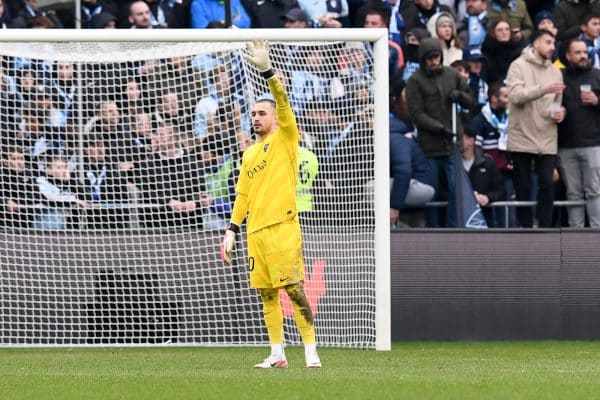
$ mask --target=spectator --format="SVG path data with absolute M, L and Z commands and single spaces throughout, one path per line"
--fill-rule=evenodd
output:
M 142 165 L 138 172 L 138 186 L 141 190 L 144 206 L 139 212 L 141 221 L 144 227 L 149 228 L 184 227 L 195 230 L 202 228 L 202 213 L 201 192 L 204 192 L 204 184 L 196 157 L 183 149 L 179 140 L 179 135 L 173 127 L 167 123 L 157 128 L 155 139 L 153 139 L 155 150 Z
M 33 211 L 31 208 L 36 201 L 34 181 L 22 150 L 19 146 L 5 146 L 3 152 L 1 173 L 0 174 L 0 199 L 1 203 L 0 218 L 0 223 L 7 227 L 16 228 L 29 228 L 32 221 Z
M 21 69 L 17 71 L 16 86 L 16 95 L 19 101 L 22 108 L 28 107 L 32 107 L 34 101 L 37 94 L 39 84 L 37 79 L 37 75 L 35 71 L 31 69 Z
M 465 81 L 468 82 L 470 71 L 470 67 L 469 63 L 463 60 L 456 60 L 449 66 L 453 68 L 454 68 Z
M 474 115 L 478 113 L 483 105 L 487 103 L 488 99 L 487 94 L 488 86 L 482 75 L 483 67 L 486 60 L 480 48 L 476 46 L 463 49 L 463 60 L 467 62 L 469 66 L 469 74 L 467 80 L 468 85 L 471 91 L 472 96 L 476 101 L 477 107 L 473 110 L 471 110 L 471 114 Z
M 555 24 L 558 31 L 558 40 L 564 40 L 580 35 L 580 24 L 585 15 L 600 15 L 600 3 L 595 1 L 565 0 L 561 0 L 554 8 L 553 12 L 555 17 Z
M 515 192 L 512 174 L 513 166 L 507 148 L 508 126 L 508 90 L 505 84 L 501 82 L 494 82 L 489 85 L 488 92 L 488 97 L 489 101 L 483 106 L 479 114 L 474 117 L 470 125 L 471 130 L 477 135 L 477 144 L 482 147 L 483 152 L 493 160 L 497 169 L 501 175 L 503 180 L 507 199 L 514 200 Z M 505 209 L 497 208 L 494 213 L 496 216 L 494 224 L 488 224 L 488 226 L 504 226 L 506 221 Z M 510 208 L 508 217 L 509 227 L 517 227 L 514 209 Z
M 213 229 L 218 230 L 226 228 L 229 222 L 234 201 L 235 201 L 235 179 L 237 175 L 234 170 L 239 169 L 239 163 L 242 157 L 237 157 L 237 151 L 235 142 L 230 141 L 227 136 L 219 134 L 213 134 L 205 139 L 202 144 L 203 150 L 203 161 L 205 164 L 204 179 L 206 184 L 206 192 L 201 195 L 203 207 L 207 209 L 203 217 L 203 225 L 205 229 Z
M 128 227 L 129 217 L 129 211 L 125 206 L 128 201 L 127 190 L 127 181 L 124 173 L 119 170 L 119 166 L 110 162 L 103 138 L 90 137 L 84 145 L 83 172 L 84 176 L 79 188 L 80 196 L 94 207 L 86 211 L 87 228 L 115 230 Z
M 36 177 L 37 193 L 45 208 L 37 210 L 35 214 L 33 226 L 37 229 L 70 229 L 76 226 L 77 216 L 77 210 L 72 207 L 89 208 L 89 204 L 78 196 L 77 190 L 78 182 L 72 177 L 68 167 L 67 160 L 61 156 L 51 156 L 48 161 L 45 176 Z
M 195 108 L 194 115 L 193 128 L 194 136 L 200 140 L 220 129 L 232 135 L 241 130 L 246 132 L 250 131 L 248 118 L 242 112 L 244 105 L 242 96 L 237 92 L 235 92 L 235 82 L 230 70 L 225 64 L 220 64 L 210 71 L 211 94 L 200 99 Z
M 54 11 L 45 12 L 40 10 L 36 0 L 24 0 L 21 7 L 16 14 L 16 15 L 10 22 L 10 27 L 15 28 L 30 28 L 34 27 L 41 28 L 63 28 L 61 21 L 56 16 Z
M 308 19 L 312 21 L 312 25 L 316 27 L 331 28 L 338 28 L 350 26 L 350 22 L 348 17 L 349 9 L 347 0 L 298 0 L 299 6 L 306 12 Z
M 405 65 L 402 71 L 401 78 L 402 81 L 407 81 L 414 72 L 420 68 L 419 51 L 419 46 L 422 40 L 431 37 L 430 33 L 425 28 L 414 28 L 407 32 L 403 51 L 405 55 Z
M 102 138 L 108 145 L 109 156 L 112 163 L 122 162 L 127 163 L 133 162 L 128 150 L 127 144 L 131 142 L 131 137 L 129 131 L 122 121 L 120 112 L 115 101 L 108 100 L 100 103 L 97 109 L 97 117 L 91 120 L 89 132 L 90 133 Z
M 283 22 L 283 28 L 308 28 L 309 26 L 305 12 L 300 8 L 292 8 L 284 16 L 280 17 Z
M 75 117 L 73 108 L 78 91 L 78 85 L 75 78 L 74 67 L 73 62 L 67 61 L 57 61 L 54 65 L 54 69 L 51 79 L 50 86 L 52 91 L 53 103 L 54 107 L 56 107 L 56 111 L 52 117 L 52 125 L 58 127 L 64 128 L 73 123 L 73 118 Z
M 481 151 L 480 147 L 475 145 L 476 139 L 475 132 L 467 128 L 465 134 L 463 142 L 462 163 L 464 168 L 467 172 L 474 192 L 475 199 L 480 206 L 488 227 L 494 226 L 493 210 L 488 205 L 497 201 L 505 200 L 506 196 L 503 180 L 492 159 Z
M 190 0 L 180 1 L 150 0 L 145 0 L 149 7 L 150 11 L 150 19 L 153 27 L 168 28 L 189 28 L 190 14 L 189 16 Z
M 224 3 L 218 0 L 192 0 L 190 14 L 191 12 L 191 28 L 206 28 L 211 21 L 225 21 L 225 12 Z M 243 6 L 241 0 L 231 0 L 231 20 L 232 25 L 238 28 L 251 28 L 251 23 L 250 18 Z
M 567 199 L 573 201 L 586 200 L 586 206 L 590 227 L 600 228 L 600 137 L 598 130 L 600 123 L 600 114 L 598 98 L 600 94 L 600 71 L 591 67 L 585 42 L 579 39 L 572 39 L 567 42 L 564 64 L 568 67 L 562 71 L 566 87 L 563 93 L 563 103 L 567 112 L 566 117 L 558 127 L 558 143 L 561 171 L 561 175 L 564 179 L 567 190 Z M 585 211 L 583 206 L 568 207 L 569 227 L 584 227 L 585 221 Z
M 486 78 L 488 83 L 493 82 L 499 82 L 504 81 L 510 64 L 521 54 L 523 47 L 523 43 L 519 41 L 515 41 L 511 36 L 511 28 L 509 23 L 504 20 L 499 20 L 493 22 L 490 26 L 489 33 L 482 46 L 482 51 L 487 59 L 487 65 Z
M 106 4 L 103 0 L 83 0 L 81 3 L 81 28 L 99 28 L 96 26 L 94 26 L 94 20 L 98 21 L 97 16 L 98 18 L 101 14 L 104 16 L 112 16 L 116 24 L 116 17 L 114 17 L 118 12 L 116 5 L 110 3 Z M 107 17 L 105 23 L 100 27 L 104 28 L 104 26 L 108 21 Z
M 5 10 L 4 4 L 4 0 L 0 0 L 0 29 L 7 29 L 8 27 L 9 19 L 8 14 Z
M 306 23 L 306 16 L 303 11 L 299 8 L 296 0 L 267 1 L 259 0 L 243 0 L 243 4 L 249 15 L 251 20 L 251 24 L 252 28 L 278 28 L 287 27 L 284 22 L 289 21 L 291 23 Z
M 160 97 L 160 101 L 158 105 L 157 110 L 153 115 L 154 125 L 155 127 L 167 123 L 171 125 L 181 133 L 187 134 L 193 131 L 192 125 L 193 123 L 191 114 L 188 114 L 181 108 L 179 96 L 175 90 L 168 90 Z
M 533 28 L 532 22 L 527 10 L 526 5 L 524 0 L 491 0 L 488 9 L 488 16 L 491 21 L 500 20 L 504 20 L 508 22 L 511 28 L 511 38 L 513 41 L 520 42 L 531 35 Z
M 451 156 L 456 152 L 453 143 L 452 120 L 452 102 L 458 102 L 463 109 L 471 109 L 475 106 L 466 83 L 455 70 L 442 64 L 442 49 L 438 39 L 431 38 L 423 40 L 420 46 L 419 53 L 421 64 L 421 68 L 411 76 L 407 83 L 406 94 L 409 110 L 418 131 L 417 141 L 428 158 L 435 175 L 436 191 L 439 186 L 440 170 L 444 171 L 448 182 L 449 196 L 449 202 L 447 216 L 447 227 L 456 227 L 456 216 L 454 192 L 454 162 Z M 432 211 L 429 216 L 429 226 L 439 226 L 439 221 Z M 460 139 L 463 130 L 461 120 L 457 118 L 457 134 Z
M 420 208 L 411 208 L 423 206 L 434 198 L 435 190 L 434 174 L 429 162 L 412 136 L 414 132 L 414 126 L 408 115 L 404 82 L 395 85 L 391 99 L 390 128 L 390 175 L 393 179 L 390 197 L 390 223 L 393 227 L 400 223 L 415 227 L 425 227 L 424 211 Z
M 536 14 L 533 21 L 533 25 L 535 30 L 545 30 L 549 31 L 555 35 L 559 32 L 555 25 L 555 20 L 554 16 L 551 11 L 543 10 Z
M 91 23 L 91 27 L 95 29 L 113 29 L 117 28 L 118 18 L 114 15 L 108 12 L 101 12 L 93 17 Z
M 379 3 L 367 3 L 362 12 L 364 16 L 363 25 L 366 28 L 388 28 L 390 21 L 390 11 L 383 5 Z M 389 62 L 389 75 L 390 83 L 392 82 L 395 75 L 404 65 L 404 56 L 401 46 L 394 41 L 390 39 L 388 40 Z
M 588 58 L 593 68 L 600 68 L 600 14 L 588 14 L 583 17 L 579 26 L 582 33 L 577 37 L 585 43 L 588 51 Z
M 142 112 L 131 116 L 130 115 L 129 126 L 131 130 L 132 142 L 129 144 L 125 143 L 126 147 L 131 149 L 132 157 L 131 162 L 138 167 L 152 152 L 152 141 L 154 138 L 154 131 L 152 127 L 150 114 Z
M 442 12 L 432 16 L 427 24 L 427 28 L 433 38 L 438 38 L 443 52 L 443 62 L 445 66 L 449 66 L 454 61 L 462 59 L 462 55 L 461 44 L 456 34 L 454 18 L 450 12 Z
M 147 3 L 143 1 L 133 1 L 129 6 L 128 20 L 130 25 L 130 28 L 135 29 L 148 29 L 159 28 L 159 25 L 154 26 L 151 19 L 150 14 L 150 9 Z
M 452 14 L 451 9 L 445 5 L 441 5 L 438 0 L 415 0 L 411 2 L 406 2 L 406 7 L 402 6 L 401 13 L 405 24 L 405 28 L 407 32 L 417 27 L 427 29 L 427 23 L 432 16 L 436 14 L 444 11 Z
M 466 46 L 481 46 L 485 38 L 489 21 L 488 17 L 487 8 L 488 4 L 486 0 L 466 0 L 466 9 L 467 15 L 457 23 L 457 32 L 462 44 Z
M 552 180 L 556 164 L 557 144 L 557 124 L 563 120 L 566 110 L 561 106 L 562 92 L 565 87 L 560 71 L 552 65 L 551 59 L 555 49 L 554 35 L 547 31 L 536 31 L 531 38 L 532 44 L 525 49 L 520 57 L 511 64 L 507 76 L 507 82 L 509 94 L 509 129 L 507 146 L 513 160 L 516 197 L 518 201 L 528 201 L 530 197 L 530 172 L 534 163 L 539 187 L 537 198 L 537 215 L 539 227 L 550 227 L 552 222 L 554 193 Z M 521 227 L 533 227 L 531 208 L 519 207 L 516 213 Z
M 64 150 L 59 136 L 54 134 L 45 123 L 44 119 L 45 117 L 43 110 L 34 107 L 32 108 L 26 108 L 21 111 L 22 123 L 19 135 L 27 161 L 32 163 L 35 177 L 46 169 L 46 159 L 53 154 L 61 154 Z

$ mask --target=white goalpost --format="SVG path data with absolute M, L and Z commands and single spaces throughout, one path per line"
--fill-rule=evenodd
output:
M 218 247 L 230 215 L 241 154 L 253 141 L 249 111 L 256 100 L 269 95 L 265 80 L 240 57 L 247 39 L 269 39 L 273 66 L 287 91 L 302 135 L 297 193 L 303 236 L 307 295 L 315 313 L 318 346 L 391 350 L 391 310 L 389 209 L 388 42 L 386 29 L 220 30 L 8 30 L 0 36 L 0 128 L 1 136 L 0 195 L 0 347 L 252 345 L 268 345 L 258 293 L 249 287 L 245 237 L 237 243 L 232 267 L 221 264 Z M 287 296 L 282 291 L 286 344 L 300 344 Z

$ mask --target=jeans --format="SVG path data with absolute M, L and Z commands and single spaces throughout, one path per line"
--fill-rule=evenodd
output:
M 440 174 L 444 174 L 448 183 L 448 204 L 446 212 L 446 227 L 456 227 L 456 208 L 454 168 L 454 161 L 452 156 L 447 156 L 443 157 L 439 157 L 427 158 L 434 175 L 433 180 L 436 184 L 436 199 L 439 199 Z M 435 208 L 428 208 L 426 211 L 427 227 L 440 227 L 439 214 L 439 209 Z
M 591 227 L 600 227 L 600 147 L 584 147 L 578 148 L 562 149 L 558 151 L 561 162 L 561 171 L 566 187 L 568 200 L 586 200 L 586 205 L 589 221 Z M 585 223 L 585 211 L 583 206 L 578 206 L 574 207 L 568 207 L 569 227 L 584 227 Z

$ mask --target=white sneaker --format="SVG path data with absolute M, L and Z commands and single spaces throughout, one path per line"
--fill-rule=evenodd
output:
M 285 358 L 281 358 L 275 355 L 269 355 L 263 362 L 258 364 L 254 365 L 254 368 L 264 369 L 275 368 L 288 368 L 288 363 L 286 359 Z
M 320 359 L 316 351 L 309 354 L 305 354 L 305 356 L 307 368 L 321 368 L 322 366 Z

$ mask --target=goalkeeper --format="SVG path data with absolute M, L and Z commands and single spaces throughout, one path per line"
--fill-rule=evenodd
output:
M 250 282 L 250 286 L 258 289 L 263 303 L 263 312 L 271 346 L 271 353 L 262 363 L 256 364 L 254 368 L 286 368 L 288 364 L 283 347 L 283 314 L 279 298 L 279 289 L 284 288 L 293 304 L 295 320 L 305 347 L 306 366 L 310 368 L 321 368 L 321 363 L 316 350 L 314 320 L 311 308 L 304 291 L 304 270 L 301 233 L 296 205 L 296 183 L 298 172 L 298 151 L 300 136 L 288 97 L 281 83 L 270 66 L 268 41 L 255 41 L 246 43 L 247 51 L 243 58 L 259 69 L 266 80 L 275 100 L 259 99 L 252 109 L 251 116 L 254 131 L 257 135 L 257 141 L 244 152 L 240 174 L 236 186 L 237 193 L 231 219 L 221 246 L 221 257 L 226 264 L 231 264 L 231 253 L 242 222 L 247 215 L 247 230 Z

